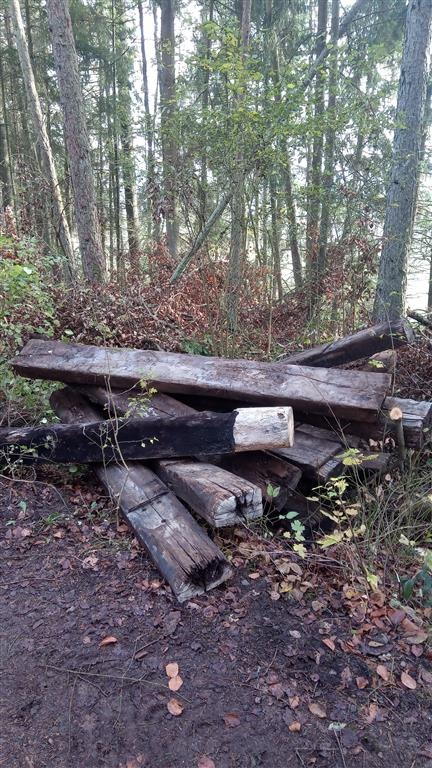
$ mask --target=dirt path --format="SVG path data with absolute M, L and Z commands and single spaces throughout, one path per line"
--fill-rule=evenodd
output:
M 362 646 L 351 643 L 360 621 L 337 590 L 328 590 L 324 599 L 316 582 L 299 602 L 286 595 L 271 599 L 272 578 L 266 570 L 252 572 L 244 558 L 235 558 L 236 576 L 230 585 L 179 608 L 145 556 L 136 549 L 121 524 L 119 531 L 103 500 L 96 498 L 94 484 L 64 491 L 65 507 L 51 487 L 4 484 L 1 496 L 1 576 L 0 641 L 2 742 L 0 765 L 9 768 L 204 768 L 369 767 L 432 768 L 431 661 L 424 646 L 413 656 L 412 647 L 400 640 L 400 630 L 389 622 L 386 606 L 381 606 L 381 623 L 362 635 Z M 168 662 L 177 663 L 183 684 L 174 694 L 168 689 L 165 668 Z M 417 686 L 413 691 L 400 684 L 400 674 L 405 671 Z M 173 697 L 180 715 L 171 715 L 166 706 Z M 390 672 L 387 682 L 376 671 L 379 664 Z M 101 647 L 102 639 L 116 639 Z

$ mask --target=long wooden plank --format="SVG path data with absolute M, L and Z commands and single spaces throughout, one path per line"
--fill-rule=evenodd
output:
M 147 419 L 143 418 L 113 419 L 86 424 L 56 424 L 25 428 L 7 428 L 0 430 L 0 449 L 6 452 L 12 461 L 19 458 L 26 464 L 46 462 L 69 463 L 119 463 L 125 460 L 133 460 L 190 456 L 197 452 L 203 455 L 225 454 L 251 450 L 292 446 L 294 429 L 292 409 L 287 406 L 239 409 L 230 413 L 217 414 L 205 412 L 181 416 Z
M 384 322 L 367 328 L 345 337 L 298 352 L 284 357 L 282 362 L 302 365 L 331 367 L 341 365 L 364 358 L 385 350 L 397 348 L 413 342 L 414 334 L 409 323 L 405 318 L 394 321 Z
M 229 471 L 229 475 L 240 477 L 252 484 L 254 488 L 260 488 L 262 497 L 278 509 L 282 509 L 301 478 L 301 470 L 289 462 L 266 452 L 260 451 L 217 457 L 217 466 Z M 98 404 L 110 418 L 127 414 L 144 416 L 151 418 L 167 415 L 183 415 L 194 413 L 195 409 L 166 394 L 157 393 L 150 398 L 140 391 L 128 391 L 108 390 L 102 387 L 92 386 L 79 387 L 81 392 L 93 402 Z M 247 499 L 249 493 L 245 490 L 239 494 L 237 490 L 238 480 L 230 480 L 225 475 L 223 484 L 225 488 L 232 487 L 234 498 Z M 203 506 L 204 499 L 200 498 L 200 504 L 194 507 L 194 511 L 208 517 L 209 512 Z M 268 492 L 269 484 L 280 489 L 278 496 L 271 498 Z M 248 519 L 255 519 L 255 515 L 244 508 L 240 512 Z M 165 462 L 160 461 L 157 466 L 157 471 L 163 470 Z M 201 460 L 197 472 L 202 471 L 203 464 Z M 194 498 L 193 489 L 188 499 Z M 188 478 L 184 474 L 183 483 Z
M 148 551 L 162 575 L 169 583 L 177 599 L 182 602 L 217 586 L 231 577 L 232 571 L 222 552 L 209 538 L 182 504 L 162 481 L 149 469 L 139 464 L 114 465 L 109 466 L 95 465 L 94 470 L 98 478 L 109 494 L 117 503 L 125 519 L 140 542 Z M 52 407 L 60 418 L 68 422 L 85 422 L 97 418 L 97 413 L 79 393 L 68 390 L 54 392 L 51 398 Z
M 208 395 L 260 404 L 290 405 L 298 409 L 350 418 L 355 411 L 365 421 L 374 421 L 392 380 L 388 375 L 314 368 L 278 363 L 264 363 L 142 350 L 103 348 L 36 339 L 31 339 L 13 362 L 16 373 L 32 378 L 45 378 L 73 384 L 100 384 L 112 387 L 131 387 L 145 379 L 160 392 Z

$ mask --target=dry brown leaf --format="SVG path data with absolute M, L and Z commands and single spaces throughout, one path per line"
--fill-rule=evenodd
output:
M 300 702 L 300 698 L 297 696 L 292 696 L 294 697 L 289 697 L 289 705 L 291 709 L 295 709 L 299 706 Z
M 240 725 L 240 719 L 238 714 L 236 713 L 227 713 L 223 715 L 223 719 L 226 726 L 231 727 L 236 727 Z
M 369 705 L 368 709 L 368 713 L 365 719 L 366 723 L 368 724 L 372 724 L 375 720 L 377 716 L 378 712 L 378 705 L 374 702 L 373 702 Z
M 428 634 L 424 631 L 423 630 L 419 630 L 415 635 L 409 636 L 405 638 L 405 641 L 410 645 L 415 645 L 422 644 L 426 642 L 428 638 Z
M 118 642 L 117 638 L 114 636 L 105 636 L 107 637 L 103 638 L 99 644 L 99 647 L 102 647 L 114 644 Z
M 391 674 L 387 667 L 385 665 L 379 664 L 376 669 L 376 673 L 386 682 L 388 682 L 390 678 Z
M 168 686 L 171 691 L 175 692 L 179 690 L 182 686 L 183 682 L 182 678 L 178 675 L 174 676 L 176 677 L 171 677 L 169 680 Z
M 259 579 L 261 574 L 258 572 L 254 572 L 249 574 L 249 579 L 254 580 Z
M 173 698 L 169 700 L 167 704 L 167 708 L 171 715 L 176 716 L 176 717 L 181 715 L 183 711 L 183 706 L 177 699 Z
M 342 670 L 341 675 L 341 682 L 343 683 L 344 687 L 346 687 L 351 684 L 352 680 L 352 674 L 351 670 L 349 666 L 347 666 Z
M 317 702 L 312 702 L 308 707 L 310 712 L 314 715 L 322 719 L 327 717 L 326 711 L 324 707 L 320 704 Z
M 168 663 L 165 668 L 166 673 L 169 678 L 173 678 L 179 675 L 179 665 L 176 663 Z
M 411 690 L 415 690 L 417 686 L 416 680 L 410 675 L 406 672 L 402 672 L 401 675 L 401 682 L 403 686 Z
M 295 721 L 289 725 L 288 728 L 290 732 L 299 732 L 301 729 L 301 724 L 299 721 Z
M 327 646 L 330 650 L 335 651 L 335 637 L 325 637 L 327 638 L 322 638 L 322 643 Z
M 423 667 L 421 667 L 420 670 L 420 676 L 422 681 L 429 685 L 432 685 L 432 673 L 427 670 Z
M 202 756 L 199 760 L 197 766 L 197 768 L 216 768 L 214 761 L 210 758 L 206 756 Z
M 273 696 L 278 700 L 282 699 L 284 695 L 284 690 L 281 684 L 279 683 L 276 683 L 269 685 L 269 693 Z

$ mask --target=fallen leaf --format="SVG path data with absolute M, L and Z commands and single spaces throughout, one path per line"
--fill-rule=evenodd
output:
M 417 658 L 419 658 L 423 655 L 424 651 L 422 647 L 418 645 L 412 645 L 410 649 L 412 654 L 413 655 Z
M 409 645 L 416 645 L 421 644 L 427 641 L 428 637 L 428 635 L 425 631 L 421 630 L 419 632 L 414 635 L 406 637 L 405 640 Z
M 432 673 L 427 670 L 423 667 L 420 667 L 420 674 L 421 680 L 427 684 L 432 685 Z
M 384 681 L 388 682 L 390 678 L 391 674 L 390 672 L 385 665 L 378 665 L 376 669 L 376 672 Z
M 223 719 L 226 726 L 231 727 L 236 727 L 240 725 L 240 719 L 237 713 L 227 713 L 223 715 Z
M 322 643 L 327 646 L 330 650 L 335 651 L 335 637 L 327 637 L 322 639 Z
M 184 709 L 182 705 L 177 699 L 173 698 L 169 700 L 167 704 L 167 708 L 171 715 L 176 716 L 176 717 L 181 715 Z
M 349 666 L 347 666 L 342 670 L 341 675 L 341 682 L 343 683 L 344 687 L 347 687 L 352 681 L 352 674 Z
M 105 636 L 107 637 L 103 638 L 99 644 L 99 647 L 102 647 L 114 644 L 118 642 L 117 638 L 114 636 Z
M 216 768 L 214 761 L 210 758 L 206 756 L 202 756 L 199 760 L 197 766 L 197 768 Z
M 384 606 L 385 600 L 385 594 L 379 590 L 375 590 L 370 596 L 370 601 L 379 607 L 380 607 Z
M 258 572 L 254 572 L 249 574 L 249 579 L 254 580 L 259 579 L 261 574 Z
M 171 691 L 175 692 L 179 690 L 182 686 L 183 682 L 182 678 L 178 675 L 174 676 L 176 677 L 171 677 L 169 680 L 168 686 Z
M 178 676 L 179 672 L 179 665 L 176 663 L 168 663 L 165 668 L 166 673 L 169 678 L 174 678 Z
M 308 707 L 310 712 L 314 715 L 320 718 L 326 718 L 327 714 L 325 708 L 317 702 L 312 702 Z
M 401 682 L 403 686 L 411 690 L 415 690 L 417 686 L 417 684 L 414 678 L 406 672 L 402 672 L 401 675 Z
M 356 678 L 356 683 L 357 687 L 361 690 L 365 689 L 369 684 L 369 682 L 367 678 L 360 676 Z
M 299 706 L 300 702 L 300 700 L 298 696 L 292 696 L 294 697 L 289 697 L 288 702 L 289 700 L 289 705 L 291 709 L 295 709 Z
M 163 618 L 163 627 L 165 635 L 169 636 L 173 635 L 176 630 L 181 618 L 181 611 L 171 611 Z
M 269 693 L 273 696 L 278 700 L 282 699 L 284 695 L 284 690 L 281 684 L 280 683 L 277 683 L 269 685 Z
M 378 705 L 374 702 L 373 702 L 369 705 L 368 709 L 368 713 L 365 719 L 366 723 L 368 724 L 372 724 L 375 720 L 377 716 L 378 712 Z
M 288 726 L 288 730 L 291 732 L 299 732 L 301 729 L 301 724 L 299 721 L 295 721 Z

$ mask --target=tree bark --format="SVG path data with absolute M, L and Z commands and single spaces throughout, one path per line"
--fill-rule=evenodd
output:
M 314 97 L 314 131 L 310 177 L 310 184 L 308 192 L 306 235 L 306 254 L 311 308 L 315 305 L 318 292 L 318 253 L 319 225 L 321 201 L 322 162 L 324 141 L 323 120 L 325 105 L 324 98 L 325 74 L 322 68 L 321 70 L 317 70 Z M 319 0 L 318 9 L 318 23 L 315 50 L 315 63 L 320 60 L 321 55 L 326 48 L 326 39 L 328 0 Z
M 91 157 L 91 150 L 86 121 L 84 103 L 80 82 L 78 62 L 68 4 L 68 0 L 47 0 L 47 9 L 51 39 L 64 119 L 65 134 L 74 199 L 74 205 L 83 270 L 86 279 L 92 282 L 102 282 L 104 275 L 105 267 L 94 185 Z
M 69 272 L 71 275 L 73 264 L 73 246 L 66 216 L 52 151 L 45 123 L 37 90 L 28 47 L 26 39 L 23 20 L 19 0 L 10 0 L 10 11 L 14 29 L 15 37 L 27 99 L 42 165 L 42 169 L 49 183 L 52 197 L 54 227 L 64 254 Z
M 322 203 L 319 240 L 319 249 L 317 269 L 318 273 L 318 288 L 320 295 L 322 291 L 322 281 L 327 265 L 327 251 L 330 223 L 330 218 L 334 173 L 334 160 L 335 152 L 337 112 L 336 108 L 338 72 L 338 52 L 340 0 L 332 0 L 331 30 L 330 41 L 332 48 L 328 86 L 328 96 L 325 137 L 324 166 L 322 185 Z
M 147 201 L 150 218 L 150 229 L 149 234 L 152 235 L 154 240 L 158 242 L 160 234 L 159 228 L 158 199 L 158 193 L 156 179 L 156 169 L 154 151 L 154 129 L 152 116 L 150 111 L 147 61 L 144 30 L 144 18 L 142 0 L 138 0 L 141 56 L 143 89 L 143 95 L 145 118 L 146 145 L 147 149 L 146 187 Z
M 237 331 L 238 318 L 238 304 L 242 275 L 242 251 L 244 223 L 244 186 L 245 182 L 244 153 L 241 136 L 237 136 L 238 148 L 235 160 L 235 167 L 233 175 L 234 185 L 234 192 L 231 210 L 231 241 L 228 270 L 227 293 L 227 319 L 229 331 L 233 332 Z M 251 0 L 242 0 L 241 5 L 240 32 L 240 45 L 242 62 L 245 61 L 249 44 L 251 20 Z M 240 105 L 244 95 L 240 93 L 236 99 L 236 107 Z
M 179 225 L 177 215 L 177 181 L 176 176 L 178 169 L 178 151 L 175 122 L 176 108 L 175 46 L 174 13 L 174 0 L 158 0 L 161 10 L 160 47 L 158 59 L 159 65 L 160 106 L 161 112 L 161 130 L 163 165 L 164 187 L 164 201 L 167 243 L 169 252 L 173 258 L 177 257 Z
M 396 125 L 393 143 L 393 155 L 391 176 L 387 196 L 383 239 L 374 309 L 375 319 L 394 319 L 403 314 L 406 300 L 407 266 L 416 208 L 426 89 L 427 70 L 432 20 L 432 3 L 428 0 L 410 0 L 408 4 L 396 113 Z
M 1 207 L 3 211 L 11 205 L 12 198 L 11 193 L 10 184 L 9 163 L 7 142 L 6 125 L 4 122 L 0 122 L 0 191 Z

